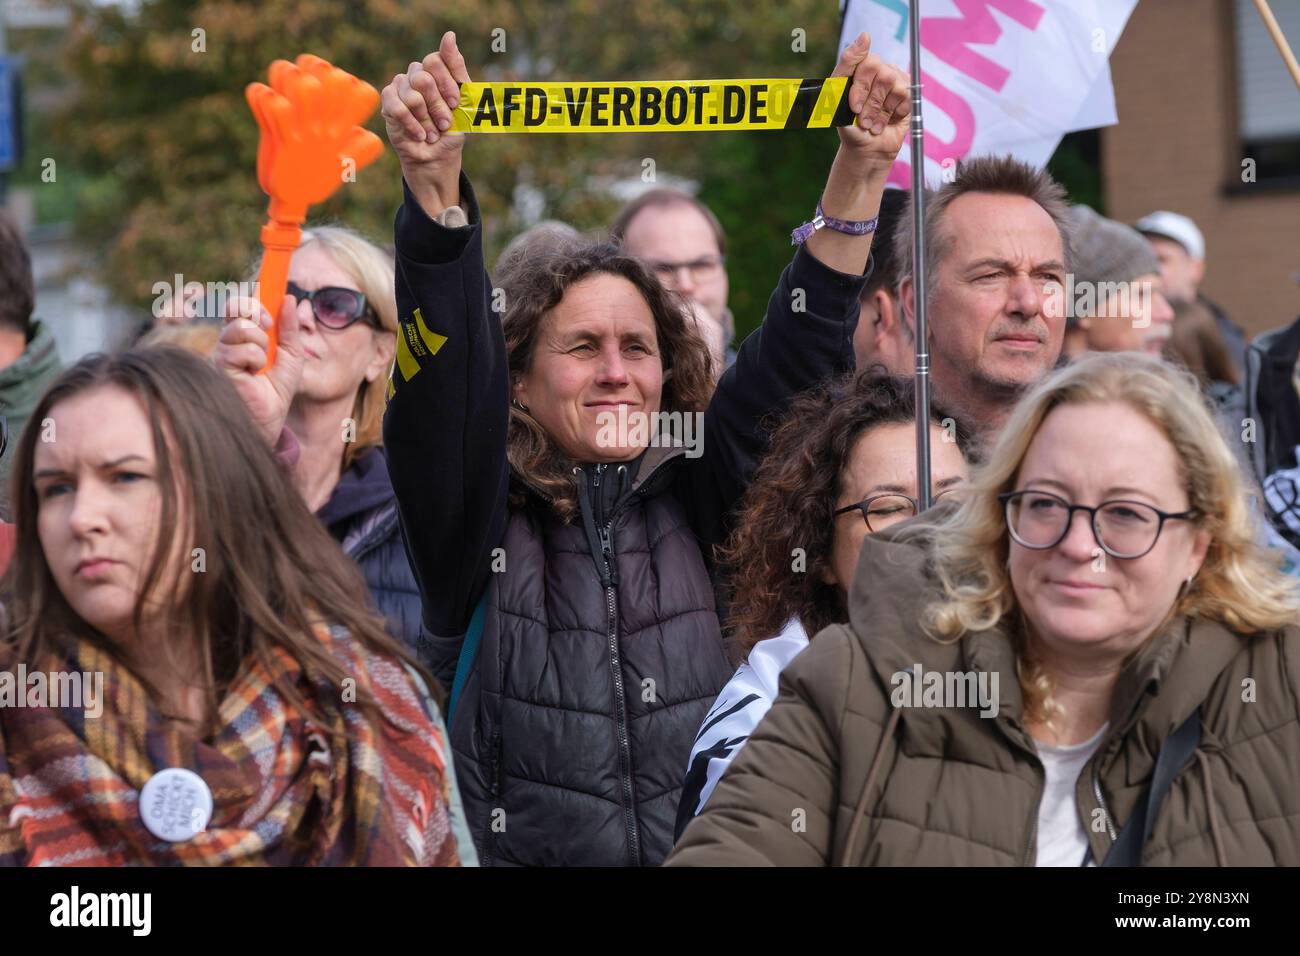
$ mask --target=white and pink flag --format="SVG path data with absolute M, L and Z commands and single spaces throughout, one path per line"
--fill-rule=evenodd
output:
M 1065 133 L 1117 123 L 1108 58 L 1138 0 L 920 0 L 926 184 L 937 185 L 946 169 L 965 156 L 1009 153 L 1038 167 L 1046 164 Z M 841 39 L 841 49 L 864 30 L 872 36 L 872 51 L 891 63 L 910 67 L 908 0 L 847 0 Z M 907 147 L 891 171 L 890 184 L 909 189 L 912 178 Z

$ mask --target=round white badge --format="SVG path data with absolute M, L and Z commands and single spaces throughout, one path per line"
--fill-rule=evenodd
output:
M 213 812 L 213 799 L 208 786 L 199 775 L 185 768 L 169 768 L 157 772 L 146 783 L 140 793 L 139 808 L 142 821 L 148 830 L 158 838 L 172 842 L 186 842 L 207 828 Z

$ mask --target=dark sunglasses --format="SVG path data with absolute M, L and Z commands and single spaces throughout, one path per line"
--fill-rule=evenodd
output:
M 333 330 L 343 330 L 365 317 L 372 326 L 379 327 L 373 308 L 369 307 L 364 294 L 357 290 L 338 287 L 324 287 L 309 292 L 290 280 L 285 291 L 299 302 L 305 300 L 310 302 L 316 321 L 324 327 Z

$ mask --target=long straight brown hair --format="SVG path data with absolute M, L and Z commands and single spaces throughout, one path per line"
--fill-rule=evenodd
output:
M 160 601 L 168 633 L 192 642 L 209 693 L 207 715 L 215 717 L 223 693 L 250 656 L 271 669 L 274 648 L 286 650 L 315 684 L 323 680 L 341 692 L 349 673 L 313 634 L 317 623 L 344 628 L 364 648 L 414 665 L 409 653 L 385 633 L 381 619 L 365 605 L 365 580 L 296 493 L 246 414 L 246 410 L 226 377 L 203 359 L 179 348 L 164 346 L 89 356 L 65 371 L 41 397 L 18 444 L 10 484 L 16 515 L 16 545 L 9 569 L 1 585 L 8 613 L 5 640 L 17 660 L 33 664 L 50 653 L 67 654 L 79 639 L 88 640 L 125 663 L 125 657 L 112 641 L 79 617 L 58 589 L 37 534 L 39 503 L 33 479 L 35 449 L 50 411 L 61 402 L 96 388 L 117 387 L 140 400 L 150 420 L 162 503 L 158 534 L 134 609 L 134 626 L 138 634 L 149 598 Z M 175 583 L 162 581 L 179 535 L 192 572 Z M 295 706 L 306 707 L 298 688 L 278 687 Z M 374 722 L 378 711 L 362 693 L 357 699 Z M 198 573 L 196 548 L 202 548 L 203 570 Z M 162 647 L 158 653 L 175 657 L 176 647 Z M 159 706 L 157 688 L 145 684 Z M 421 670 L 431 689 L 437 684 Z M 187 527 L 176 526 L 183 513 Z

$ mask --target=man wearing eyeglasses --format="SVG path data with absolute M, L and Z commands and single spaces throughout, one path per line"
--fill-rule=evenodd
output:
M 729 286 L 725 265 L 725 235 L 718 219 L 703 203 L 686 193 L 671 188 L 656 188 L 643 193 L 627 204 L 616 217 L 611 227 L 611 238 L 652 269 L 662 284 L 698 305 L 696 317 L 712 322 L 720 331 L 726 368 L 731 366 L 737 356 L 731 344 L 735 334 L 734 318 L 727 306 Z

